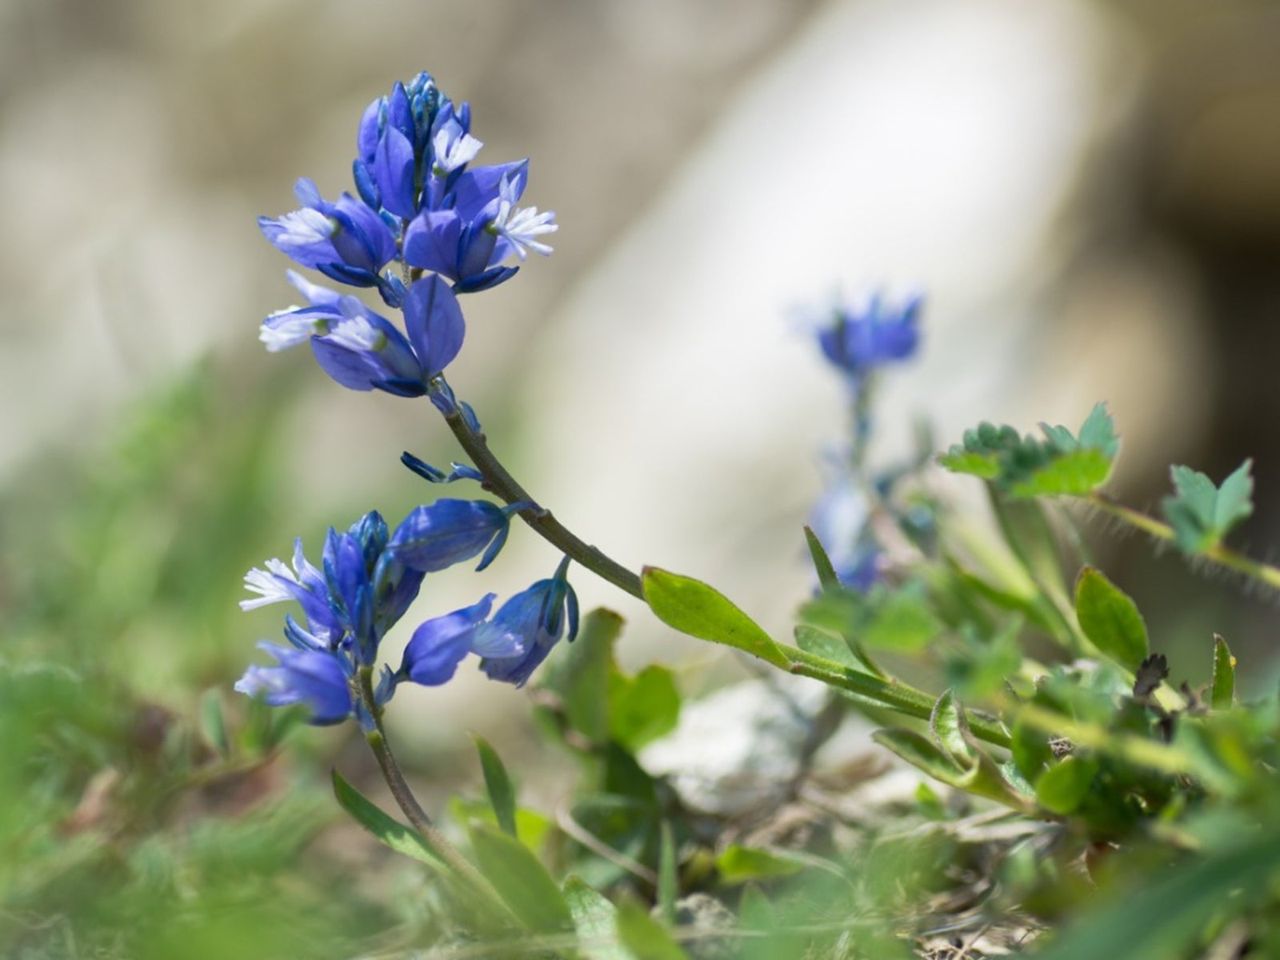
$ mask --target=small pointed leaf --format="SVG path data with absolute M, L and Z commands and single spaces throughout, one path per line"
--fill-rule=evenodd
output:
M 1135 603 L 1099 571 L 1086 565 L 1081 571 L 1076 583 L 1075 602 L 1077 617 L 1084 633 L 1100 652 L 1130 670 L 1136 671 L 1148 654 L 1148 637 L 1145 623 Z
M 658 618 L 672 627 L 691 636 L 734 647 L 784 669 L 791 664 L 782 650 L 764 630 L 720 592 L 698 580 L 648 566 L 643 572 L 642 581 L 644 598 Z

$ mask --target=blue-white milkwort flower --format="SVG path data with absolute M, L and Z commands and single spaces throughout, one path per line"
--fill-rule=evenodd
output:
M 521 655 L 525 648 L 525 638 L 501 632 L 485 631 L 481 629 L 489 615 L 495 595 L 490 593 L 476 604 L 427 621 L 418 627 L 405 649 L 401 666 L 394 677 L 429 686 L 441 685 L 451 679 L 461 661 L 469 654 L 475 653 L 481 657 L 513 657 Z
M 286 614 L 284 635 L 290 646 L 260 645 L 277 660 L 276 666 L 251 666 L 235 688 L 277 707 L 301 702 L 309 707 L 313 724 L 335 723 L 354 715 L 367 725 L 372 722 L 352 689 L 359 669 L 374 667 L 381 638 L 402 618 L 417 594 L 425 574 L 484 553 L 484 563 L 490 562 L 506 538 L 510 514 L 490 503 L 444 500 L 413 510 L 393 534 L 376 511 L 365 515 L 346 532 L 328 531 L 319 568 L 308 561 L 298 540 L 290 566 L 276 558 L 246 574 L 245 585 L 255 596 L 240 603 L 245 611 L 280 602 L 297 602 L 303 613 L 302 623 Z M 378 706 L 390 698 L 399 677 L 385 670 L 374 696 Z M 492 648 L 510 652 L 518 647 L 509 644 Z
M 477 628 L 476 649 L 498 650 L 503 644 L 518 645 L 519 652 L 505 655 L 497 652 L 483 653 L 482 670 L 492 679 L 523 686 L 567 631 L 570 642 L 576 637 L 579 617 L 577 596 L 566 578 L 569 557 L 564 557 L 552 578 L 539 581 L 524 591 L 509 598 L 492 618 Z
M 439 376 L 460 351 L 465 334 L 465 322 L 453 291 L 440 277 L 431 275 L 414 282 L 403 298 L 402 311 L 407 336 L 396 326 L 355 299 L 306 282 L 298 286 L 312 302 L 310 306 L 292 308 L 269 315 L 260 327 L 260 339 L 272 353 L 309 342 L 319 364 L 338 383 L 353 390 L 380 390 L 400 396 L 421 396 L 427 392 L 430 381 Z
M 364 287 L 380 285 L 380 270 L 397 256 L 396 238 L 381 217 L 364 203 L 345 193 L 334 203 L 323 200 L 314 182 L 303 177 L 296 182 L 295 193 L 303 208 L 276 218 L 259 217 L 259 227 L 270 242 L 301 265 L 318 270 L 338 282 Z
M 817 332 L 818 343 L 828 361 L 843 373 L 852 386 L 857 387 L 866 375 L 876 368 L 911 357 L 917 350 L 920 336 L 919 321 L 924 299 L 919 295 L 912 295 L 896 306 L 889 304 L 877 293 L 860 309 L 838 305 Z

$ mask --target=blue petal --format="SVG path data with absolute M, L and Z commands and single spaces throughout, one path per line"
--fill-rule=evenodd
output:
M 403 247 L 403 256 L 406 263 L 456 279 L 459 243 L 463 223 L 454 210 L 426 211 L 412 221 L 405 233 Z
M 379 189 L 383 207 L 401 217 L 410 218 L 417 212 L 414 200 L 414 151 L 412 143 L 395 127 L 389 126 L 384 130 L 378 145 L 372 169 L 372 175 Z
M 356 142 L 359 159 L 367 163 L 371 163 L 377 146 L 381 120 L 386 104 L 386 98 L 378 98 L 371 102 L 363 113 L 358 129 Z
M 250 666 L 235 686 L 236 691 L 261 699 L 271 706 L 286 706 L 299 703 L 306 704 L 312 711 L 310 722 L 317 725 L 334 724 L 346 719 L 353 712 L 346 668 L 338 657 L 332 653 L 284 648 L 263 642 L 259 647 L 273 656 L 280 665 L 275 667 Z
M 407 646 L 399 673 L 416 683 L 431 686 L 443 684 L 453 677 L 458 665 L 472 649 L 472 638 L 478 625 L 488 616 L 495 595 L 490 593 L 476 604 L 424 622 L 417 628 Z
M 426 573 L 439 571 L 480 554 L 509 522 L 501 508 L 489 501 L 473 501 L 445 498 L 412 510 L 392 536 L 388 548 L 404 565 Z
M 463 219 L 469 221 L 476 219 L 487 206 L 498 197 L 499 185 L 505 175 L 515 188 L 516 200 L 523 192 L 527 181 L 528 159 L 505 164 L 470 168 L 458 179 L 454 191 L 454 207 Z
M 384 379 L 383 371 L 371 364 L 365 353 L 351 350 L 322 337 L 312 337 L 311 344 L 314 356 L 319 364 L 329 376 L 341 385 L 349 389 L 361 391 L 373 390 L 375 382 Z
M 438 275 L 431 275 L 415 282 L 410 289 L 403 308 L 408 335 L 428 379 L 437 376 L 456 357 L 461 348 L 465 334 L 465 323 L 455 295 L 444 280 Z

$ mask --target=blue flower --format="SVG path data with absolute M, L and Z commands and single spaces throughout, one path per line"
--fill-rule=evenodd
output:
M 426 394 L 430 381 L 439 376 L 460 351 L 465 334 L 465 322 L 453 291 L 439 277 L 429 276 L 415 282 L 404 297 L 402 308 L 407 337 L 393 324 L 352 297 L 343 297 L 310 283 L 299 287 L 312 302 L 308 307 L 295 307 L 269 315 L 260 327 L 260 340 L 274 353 L 308 341 L 319 364 L 336 382 L 350 389 L 365 391 L 377 389 L 399 396 L 414 397 Z
M 540 581 L 506 601 L 493 618 L 477 628 L 474 642 L 478 647 L 494 651 L 505 645 L 519 646 L 520 652 L 508 654 L 489 652 L 483 654 L 481 669 L 492 679 L 523 686 L 567 630 L 569 641 L 574 640 L 578 629 L 578 604 L 576 594 L 565 578 L 569 560 L 566 556 L 552 578 Z
M 909 358 L 916 352 L 919 342 L 919 319 L 924 299 L 919 295 L 912 295 L 896 308 L 887 304 L 876 294 L 861 311 L 842 306 L 835 308 L 833 322 L 818 330 L 818 342 L 827 360 L 844 373 L 854 387 L 871 371 L 883 365 Z
M 406 517 L 390 540 L 387 550 L 408 567 L 426 573 L 442 570 L 484 552 L 479 569 L 485 569 L 506 542 L 512 513 L 525 507 L 524 503 L 501 508 L 492 502 L 442 498 L 431 504 L 417 507 Z
M 303 177 L 296 182 L 295 193 L 303 208 L 276 218 L 259 217 L 259 226 L 267 240 L 301 265 L 318 270 L 337 282 L 364 287 L 385 285 L 379 271 L 397 256 L 396 237 L 380 216 L 361 201 L 345 193 L 334 204 L 324 200 L 313 181 Z
M 341 722 L 354 713 L 350 689 L 350 664 L 341 657 L 327 651 L 297 650 L 263 642 L 258 647 L 277 659 L 278 667 L 250 666 L 234 687 L 239 692 L 261 699 L 270 706 L 288 706 L 301 703 L 311 708 L 310 722 L 316 725 L 329 725 Z
M 468 654 L 475 653 L 482 657 L 517 656 L 524 652 L 524 639 L 505 634 L 495 634 L 481 629 L 489 615 L 495 595 L 490 593 L 473 605 L 427 621 L 417 628 L 405 650 L 401 666 L 395 675 L 395 680 L 406 680 L 428 686 L 440 685 L 451 679 L 460 663 Z
M 291 566 L 275 558 L 245 574 L 245 586 L 255 596 L 240 603 L 245 611 L 280 602 L 298 602 L 304 616 L 303 623 L 286 614 L 283 634 L 291 647 L 261 646 L 277 660 L 277 667 L 251 666 L 235 688 L 277 706 L 303 702 L 312 708 L 312 723 L 334 723 L 352 714 L 370 723 L 350 689 L 358 670 L 374 666 L 382 637 L 403 617 L 417 595 L 425 574 L 484 551 L 486 564 L 497 553 L 509 527 L 509 513 L 493 504 L 448 500 L 412 511 L 393 533 L 378 512 L 368 513 L 344 532 L 329 529 L 319 567 L 306 560 L 300 540 L 296 541 Z M 429 622 L 415 633 L 414 655 L 401 672 L 417 682 L 434 682 L 458 643 L 445 627 L 456 623 L 465 610 Z M 471 649 L 483 655 L 494 650 L 508 656 L 524 648 L 499 640 L 465 649 L 452 666 Z M 374 699 L 379 706 L 393 695 L 396 678 L 387 671 L 380 682 Z M 489 599 L 471 610 L 477 620 L 487 616 Z
M 527 160 L 499 166 L 483 167 L 461 173 L 438 205 L 424 211 L 406 228 L 403 253 L 405 262 L 450 278 L 459 292 L 474 292 L 493 287 L 514 275 L 519 267 L 502 265 L 512 255 L 525 260 L 528 249 L 547 256 L 553 249 L 537 238 L 557 230 L 554 213 L 516 207 L 527 182 Z

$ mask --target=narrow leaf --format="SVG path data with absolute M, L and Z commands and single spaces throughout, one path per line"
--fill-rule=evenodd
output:
M 1148 637 L 1145 623 L 1135 603 L 1099 571 L 1086 565 L 1081 571 L 1076 583 L 1075 602 L 1077 617 L 1084 633 L 1100 652 L 1130 670 L 1136 671 L 1148 653 Z
M 803 871 L 805 864 L 784 854 L 763 849 L 731 844 L 715 859 L 721 882 L 732 885 L 793 875 Z
M 678 871 L 679 866 L 677 849 L 671 821 L 664 818 L 661 823 L 657 893 L 657 902 L 663 917 L 668 924 L 674 924 L 676 920 L 676 900 L 679 892 Z
M 484 738 L 473 736 L 481 764 L 489 800 L 498 823 L 503 831 L 513 837 L 517 837 L 516 822 L 516 796 L 514 788 L 504 765 L 495 750 Z
M 533 931 L 546 933 L 573 929 L 573 920 L 564 896 L 546 869 L 534 854 L 515 838 L 480 824 L 472 824 L 468 831 L 479 869 L 518 918 Z
M 969 768 L 975 760 L 976 752 L 969 735 L 967 723 L 961 706 L 951 690 L 947 690 L 936 701 L 930 719 L 930 728 L 942 749 L 962 768 Z
M 435 866 L 439 866 L 443 863 L 435 856 L 427 842 L 415 831 L 391 817 L 366 798 L 343 778 L 335 768 L 332 772 L 332 781 L 335 796 L 340 806 L 377 839 L 396 852 Z
M 829 557 L 822 543 L 812 528 L 806 525 L 803 529 L 814 567 L 821 586 L 825 589 L 839 588 L 840 584 L 839 578 Z
M 658 618 L 675 629 L 694 637 L 731 646 L 785 669 L 791 664 L 785 654 L 765 631 L 721 593 L 703 582 L 653 567 L 646 567 L 642 578 L 644 598 Z
M 1236 658 L 1232 655 L 1225 639 L 1215 633 L 1214 640 L 1214 657 L 1211 690 L 1211 706 L 1216 710 L 1230 708 L 1234 702 Z

